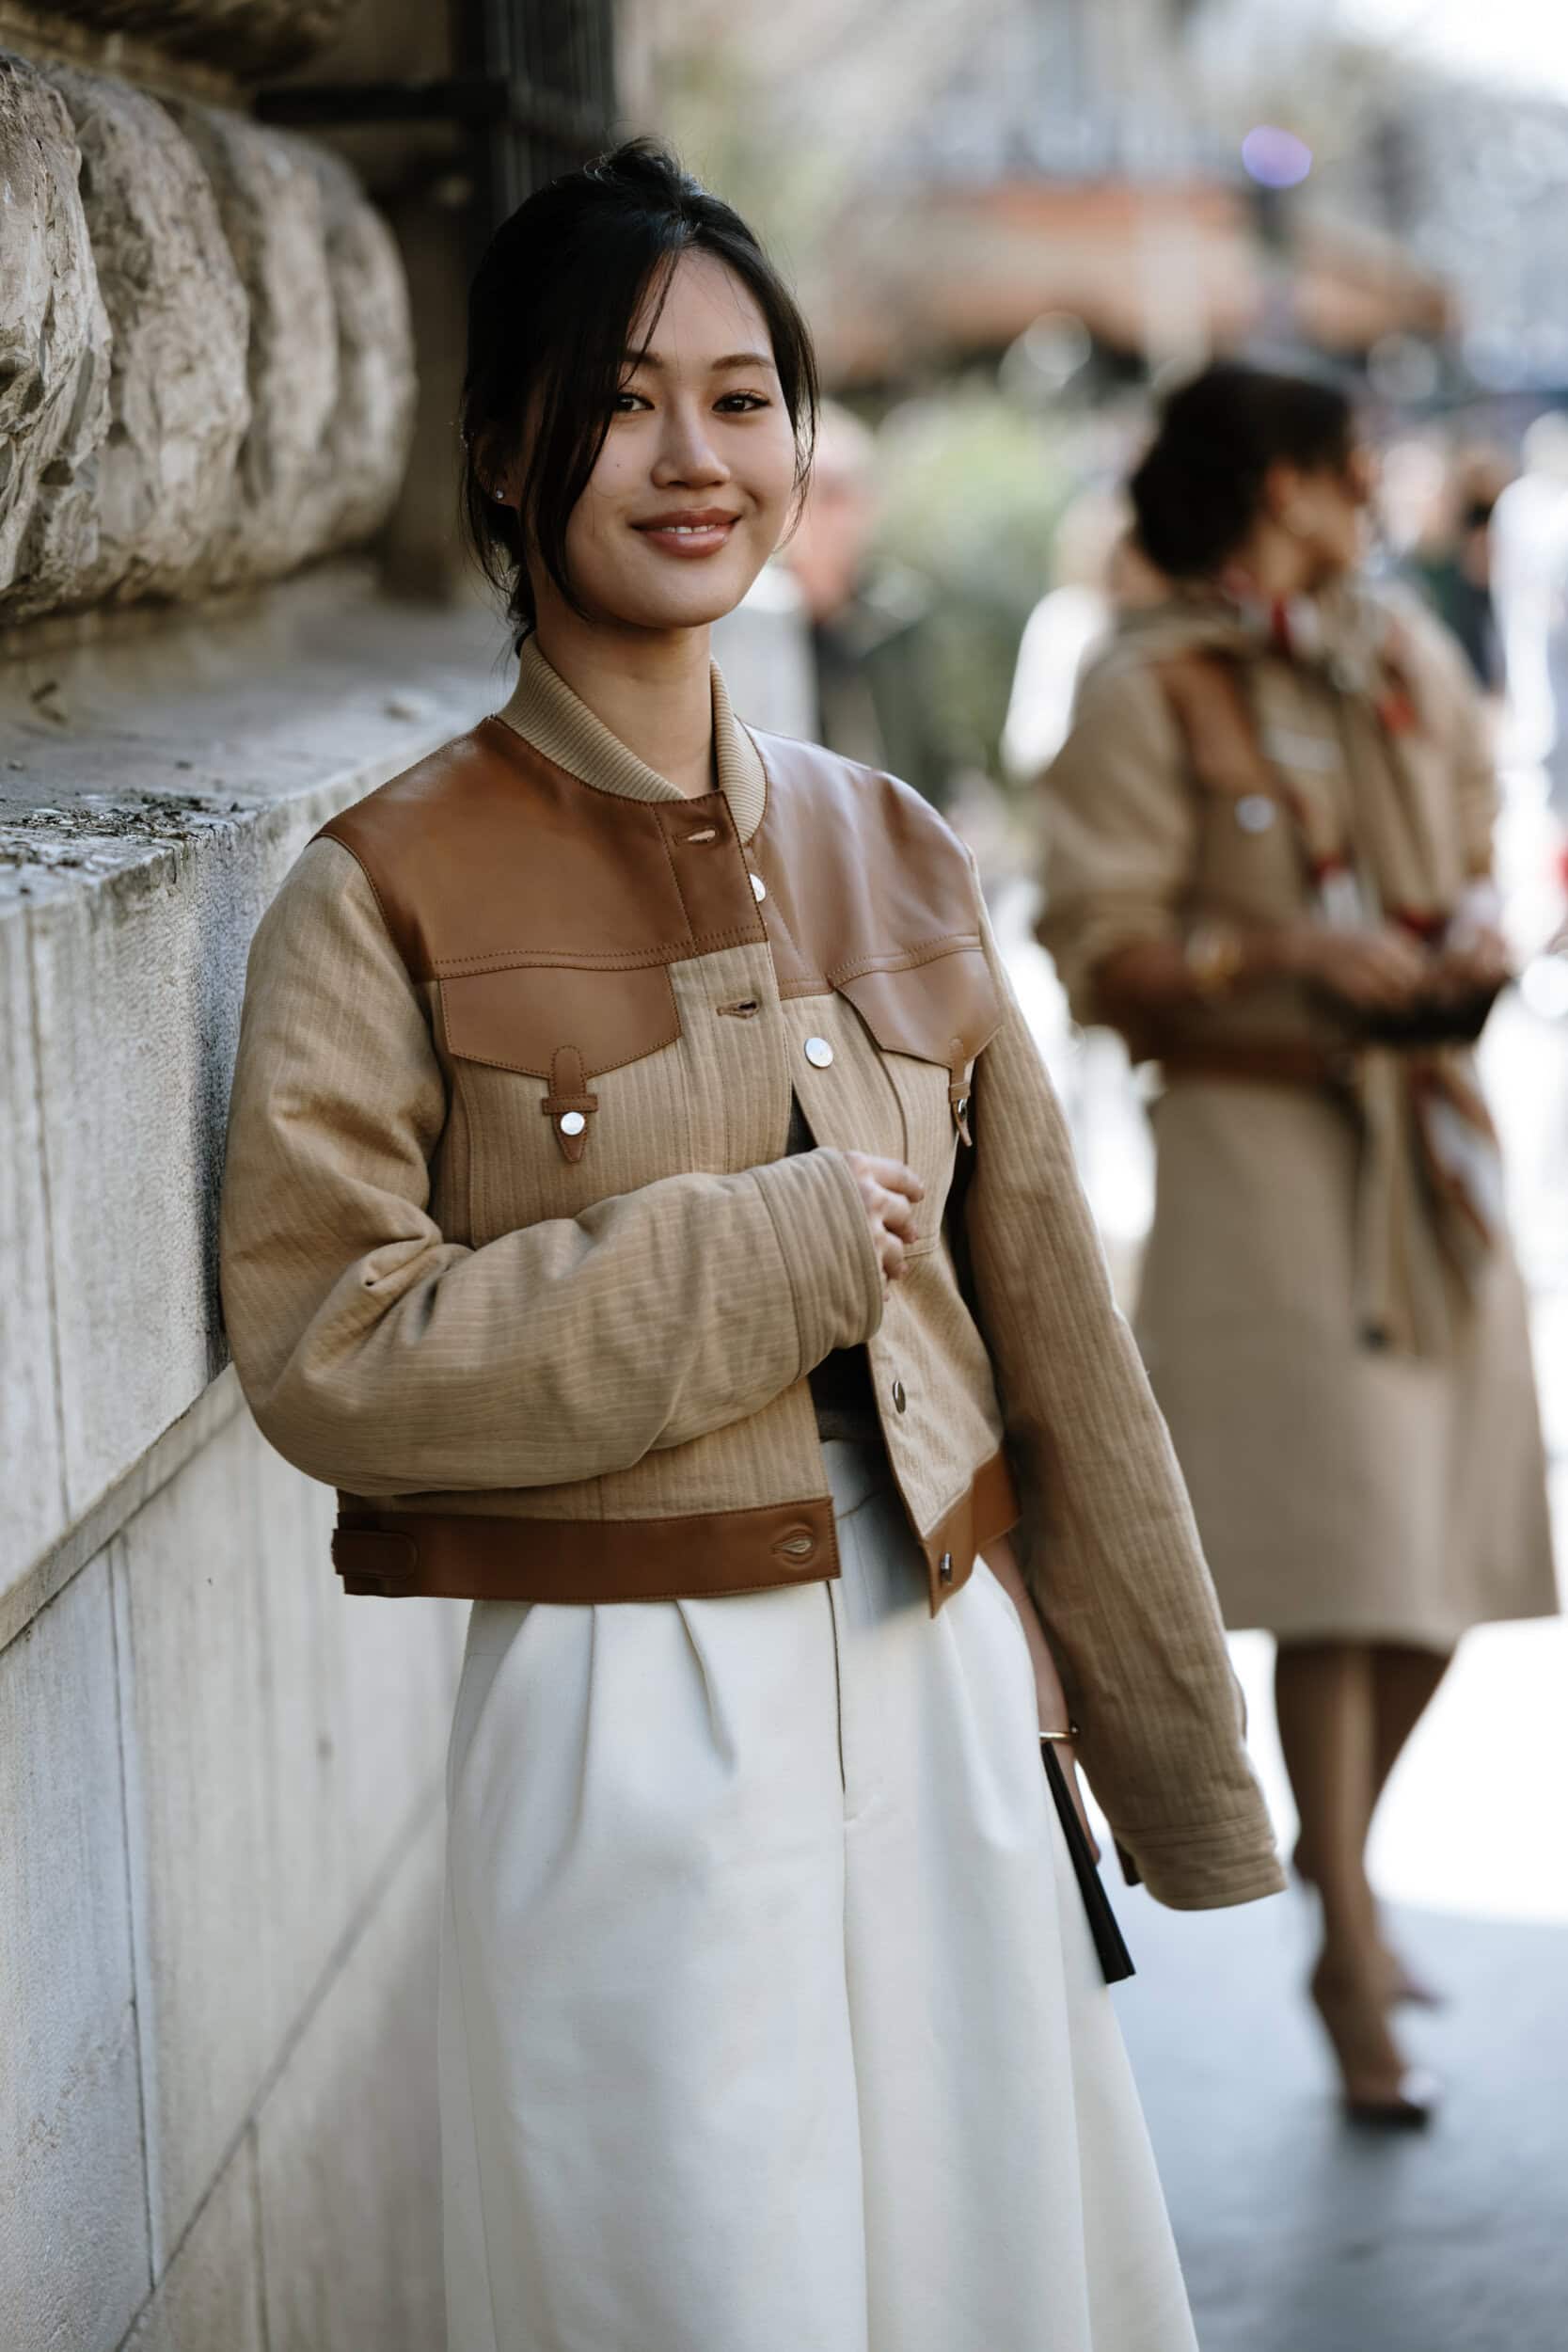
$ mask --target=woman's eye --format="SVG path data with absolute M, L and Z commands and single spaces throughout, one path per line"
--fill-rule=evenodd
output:
M 633 414 L 638 407 L 646 408 L 651 405 L 642 396 L 629 390 L 624 390 L 617 394 L 612 405 L 612 414 Z
M 770 403 L 764 396 L 747 392 L 725 395 L 717 405 L 721 411 L 730 411 L 736 413 L 747 413 L 768 406 Z

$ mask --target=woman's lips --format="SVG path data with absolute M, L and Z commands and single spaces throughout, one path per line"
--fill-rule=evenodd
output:
M 688 560 L 698 559 L 717 552 L 726 545 L 738 518 L 733 516 L 687 521 L 633 526 L 648 543 L 665 552 Z

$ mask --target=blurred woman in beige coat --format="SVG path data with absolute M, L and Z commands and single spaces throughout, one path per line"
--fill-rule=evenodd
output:
M 1311 1985 L 1356 2116 L 1419 2123 L 1433 2093 L 1405 2067 L 1387 2010 L 1424 1991 L 1382 1941 L 1363 1856 L 1376 1798 L 1468 1625 L 1555 1609 L 1540 1437 L 1520 1283 L 1502 1225 L 1497 1147 L 1467 1049 L 1507 969 L 1490 878 L 1493 780 L 1481 715 L 1455 649 L 1435 623 L 1356 581 L 1369 471 L 1347 401 L 1322 384 L 1222 364 L 1175 392 L 1132 485 L 1139 548 L 1173 582 L 1164 602 L 1129 613 L 1083 686 L 1072 733 L 1045 779 L 1047 908 L 1041 927 L 1080 1019 L 1118 1027 L 1137 1058 L 1160 1062 L 1157 1201 L 1140 1302 L 1139 1337 L 1191 1490 L 1227 1623 L 1276 1633 L 1279 1729 L 1302 1821 L 1297 1865 L 1323 1895 L 1324 1942 Z

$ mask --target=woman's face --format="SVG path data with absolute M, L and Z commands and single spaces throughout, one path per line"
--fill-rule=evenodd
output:
M 1277 468 L 1274 500 L 1275 514 L 1300 548 L 1308 576 L 1307 586 L 1324 585 L 1354 569 L 1366 554 L 1367 512 L 1374 488 L 1375 462 L 1369 448 L 1356 443 L 1343 461 L 1309 469 Z
M 634 323 L 615 411 L 594 470 L 570 518 L 566 535 L 567 573 L 581 606 L 596 620 L 648 630 L 689 628 L 712 622 L 737 605 L 783 535 L 793 498 L 796 451 L 763 313 L 744 283 L 710 254 L 689 253 L 675 264 L 656 320 L 650 301 Z M 557 598 L 552 585 L 536 571 L 534 585 L 541 613 Z

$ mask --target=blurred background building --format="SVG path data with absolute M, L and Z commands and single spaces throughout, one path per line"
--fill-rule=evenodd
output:
M 317 824 L 503 699 L 506 647 L 457 553 L 454 424 L 467 268 L 487 230 L 534 183 L 629 129 L 658 131 L 763 230 L 800 283 L 838 410 L 818 511 L 726 628 L 723 657 L 743 712 L 900 766 L 976 846 L 1022 992 L 1075 1120 L 1091 1197 L 1129 1287 L 1148 1207 L 1148 1146 L 1118 1047 L 1073 1033 L 1032 930 L 1031 781 L 1064 726 L 1077 666 L 1104 621 L 1122 479 L 1162 381 L 1219 349 L 1335 366 L 1360 389 L 1385 457 L 1377 563 L 1412 579 L 1458 629 L 1495 707 L 1506 789 L 1502 866 L 1523 977 L 1488 1032 L 1560 1476 L 1568 1439 L 1568 968 L 1560 953 L 1568 817 L 1568 30 L 1513 0 L 86 0 L 0 4 L 0 2341 L 8 2352 L 433 2352 L 440 2338 L 430 2020 L 443 1745 L 461 1625 L 437 1604 L 343 1603 L 326 1567 L 329 1504 L 254 1438 L 225 1361 L 212 1263 L 214 1185 L 245 949 L 258 914 Z M 1125 2004 L 1209 2352 L 1561 2352 L 1568 1885 L 1560 1629 L 1525 1626 L 1474 1636 L 1392 1794 L 1377 1856 L 1417 1947 L 1463 1996 L 1430 2045 L 1466 2088 L 1426 2148 L 1347 2152 L 1312 2048 L 1278 2023 L 1306 1937 L 1286 1903 L 1195 1924 L 1129 1899 L 1144 1975 Z M 1258 1748 L 1288 1835 L 1259 1636 L 1242 1639 Z

